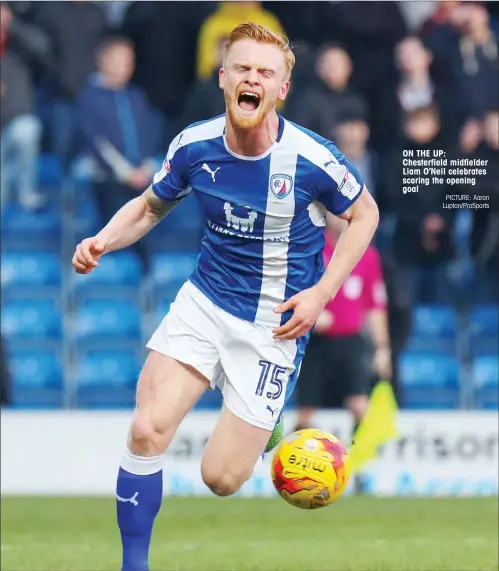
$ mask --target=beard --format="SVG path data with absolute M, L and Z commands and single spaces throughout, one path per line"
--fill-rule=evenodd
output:
M 245 113 L 239 106 L 237 96 L 224 90 L 224 95 L 226 106 L 230 121 L 235 128 L 246 130 L 254 129 L 260 126 L 272 108 L 274 106 L 266 101 L 265 93 L 263 93 L 258 106 L 252 113 Z

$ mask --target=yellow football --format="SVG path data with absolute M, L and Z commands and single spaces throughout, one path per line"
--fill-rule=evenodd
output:
M 281 442 L 274 454 L 272 464 L 272 479 L 275 487 L 280 496 L 291 505 L 304 509 L 315 509 L 329 505 L 340 497 L 346 488 L 351 472 L 350 461 L 347 450 L 341 442 L 334 436 L 324 431 L 316 429 L 303 429 L 290 434 Z

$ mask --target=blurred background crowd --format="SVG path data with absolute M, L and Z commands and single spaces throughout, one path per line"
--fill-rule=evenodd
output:
M 364 301 L 353 329 L 342 327 L 340 311 L 335 329 L 330 322 L 316 329 L 311 342 L 316 349 L 327 336 L 327 348 L 314 353 L 320 367 L 339 372 L 323 382 L 332 386 L 360 373 L 339 362 L 328 364 L 328 354 L 343 352 L 333 343 L 350 334 L 369 338 L 367 360 L 375 375 L 392 379 L 401 405 L 408 408 L 497 408 L 497 298 L 499 234 L 499 113 L 498 2 L 349 2 L 97 2 L 76 0 L 61 2 L 2 2 L 0 23 L 1 107 L 2 303 L 2 402 L 18 407 L 97 407 L 132 406 L 143 345 L 194 265 L 203 230 L 203 217 L 191 196 L 145 239 L 129 250 L 105 257 L 95 275 L 75 277 L 70 262 L 76 242 L 97 232 L 119 207 L 145 189 L 162 161 L 170 140 L 187 125 L 225 112 L 223 95 L 217 84 L 226 35 L 239 23 L 250 20 L 287 34 L 298 57 L 289 97 L 279 111 L 286 117 L 332 140 L 362 174 L 380 209 L 381 221 L 365 272 L 344 287 L 343 298 Z M 488 159 L 487 176 L 476 177 L 476 186 L 420 186 L 418 193 L 402 194 L 402 150 L 443 149 L 447 157 Z M 352 385 L 339 396 L 317 388 L 313 402 L 301 401 L 304 424 L 310 407 L 340 405 L 363 390 Z M 442 209 L 446 194 L 481 195 L 488 209 Z M 219 406 L 219 395 L 209 393 L 198 406 Z M 378 311 L 389 324 L 385 340 L 380 319 L 370 319 Z M 356 416 L 362 415 L 355 402 L 348 404 Z M 375 289 L 365 295 L 358 283 Z M 312 366 L 305 375 L 320 376 Z

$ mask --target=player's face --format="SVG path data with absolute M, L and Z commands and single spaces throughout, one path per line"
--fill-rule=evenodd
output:
M 270 111 L 274 110 L 278 100 L 284 100 L 289 89 L 289 83 L 285 63 L 285 55 L 279 47 L 269 44 L 261 44 L 251 40 L 240 40 L 232 46 L 226 57 L 224 66 L 220 71 L 220 86 L 224 91 L 227 109 L 231 123 L 236 127 L 242 129 L 254 129 L 261 124 Z

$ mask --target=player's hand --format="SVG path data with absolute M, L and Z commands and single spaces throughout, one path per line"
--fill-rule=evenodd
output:
M 98 266 L 98 262 L 105 251 L 105 246 L 103 242 L 96 237 L 91 237 L 83 240 L 76 248 L 76 250 L 72 260 L 72 263 L 77 273 L 82 274 L 89 274 L 94 268 Z
M 389 380 L 392 375 L 392 369 L 391 352 L 389 347 L 383 346 L 377 348 L 374 353 L 373 362 L 373 367 L 375 371 L 378 375 L 380 379 L 385 380 Z
M 289 340 L 296 339 L 304 335 L 311 329 L 323 310 L 329 299 L 321 289 L 315 286 L 307 289 L 292 297 L 274 310 L 276 313 L 281 314 L 293 309 L 293 314 L 289 321 L 280 327 L 273 330 L 274 339 L 283 340 Z

